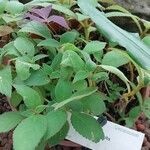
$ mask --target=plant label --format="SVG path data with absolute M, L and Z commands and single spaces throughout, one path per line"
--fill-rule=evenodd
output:
M 104 125 L 103 128 L 105 135 L 105 139 L 100 141 L 99 143 L 95 143 L 83 137 L 75 131 L 73 127 L 71 125 L 71 127 L 68 134 L 67 139 L 71 141 L 79 144 L 90 149 L 95 150 L 141 150 L 142 145 L 144 138 L 144 134 L 136 131 L 119 125 L 111 122 L 107 121 L 107 124 Z

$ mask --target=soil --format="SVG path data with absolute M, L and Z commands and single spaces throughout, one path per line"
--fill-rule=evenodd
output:
M 141 132 L 145 134 L 145 138 L 143 143 L 142 150 L 150 150 L 150 120 L 149 120 L 142 114 L 138 119 L 135 124 L 135 125 L 134 129 Z M 12 140 L 12 131 L 8 132 L 10 133 L 4 133 L 0 134 L 0 150 L 12 150 L 13 145 L 11 144 L 13 143 Z M 10 111 L 11 109 L 5 97 L 1 96 L 0 97 L 0 114 L 2 114 L 2 113 Z M 78 148 L 70 148 L 63 146 L 56 146 L 55 148 L 47 149 L 45 150 L 89 150 L 85 148 L 76 147 Z
M 136 130 L 144 133 L 145 135 L 144 141 L 143 144 L 142 150 L 150 150 L 150 120 L 145 117 L 143 113 L 136 122 L 135 124 L 135 128 Z

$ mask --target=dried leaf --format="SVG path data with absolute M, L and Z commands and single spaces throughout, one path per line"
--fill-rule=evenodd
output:
M 10 34 L 12 31 L 13 33 L 13 29 L 11 27 L 7 26 L 0 26 L 0 37 Z

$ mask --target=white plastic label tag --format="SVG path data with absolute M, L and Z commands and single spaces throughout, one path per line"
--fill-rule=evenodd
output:
M 68 134 L 67 139 L 71 141 L 76 143 L 93 150 L 141 150 L 142 145 L 144 138 L 144 134 L 136 131 L 119 125 L 111 122 L 107 121 L 107 123 L 103 128 L 105 134 L 105 138 L 102 142 L 102 140 L 98 143 L 91 142 L 91 141 L 83 137 L 78 133 L 76 132 L 72 126 L 71 127 Z

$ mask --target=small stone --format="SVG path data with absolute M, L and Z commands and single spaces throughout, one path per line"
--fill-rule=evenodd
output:
M 136 126 L 138 131 L 144 131 L 145 130 L 145 126 L 143 124 L 139 124 Z

